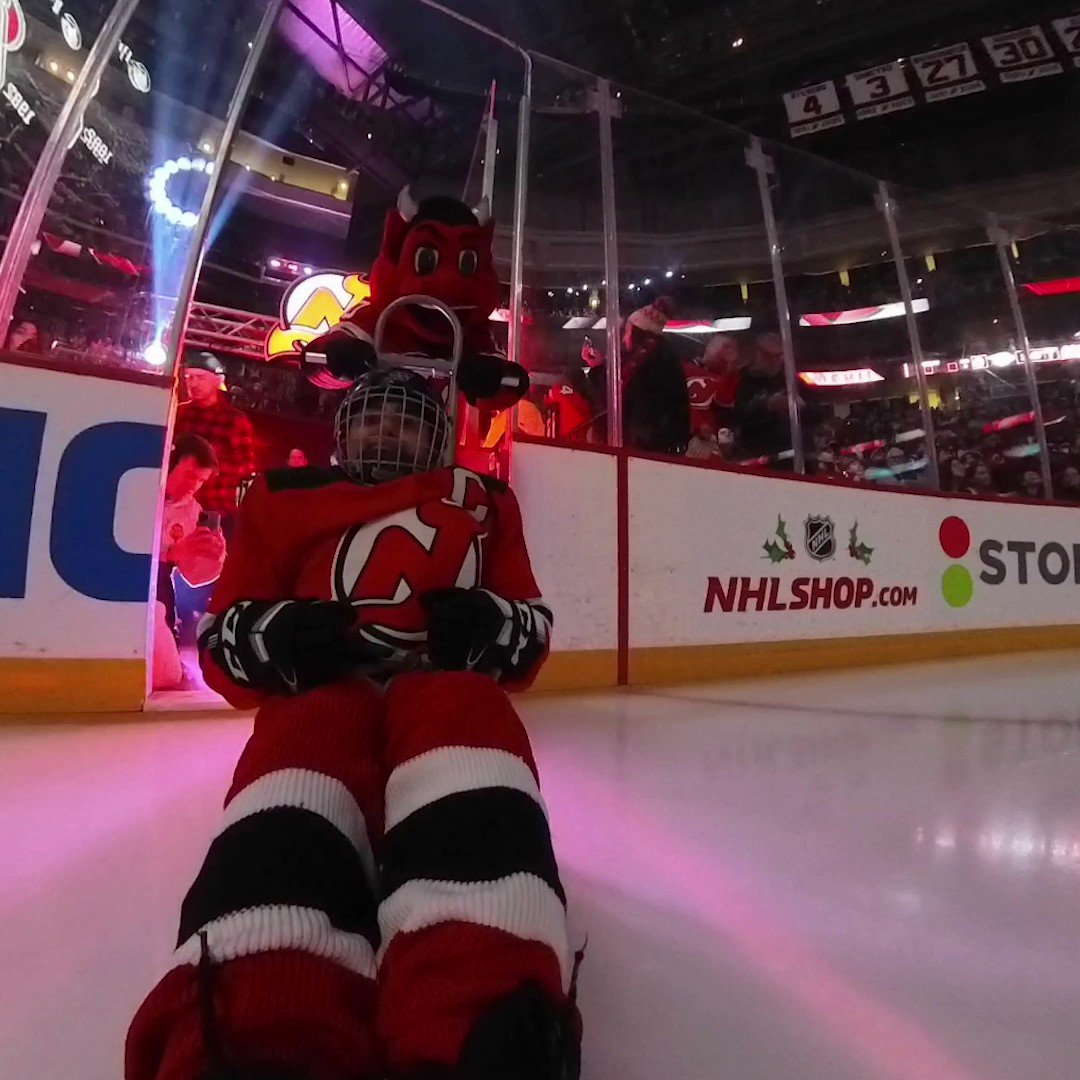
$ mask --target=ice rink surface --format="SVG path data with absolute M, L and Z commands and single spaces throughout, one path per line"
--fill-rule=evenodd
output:
M 1074 651 L 615 694 L 518 699 L 535 743 L 577 937 L 590 941 L 581 979 L 586 1080 L 1066 1080 L 1080 1076 L 1080 659 Z M 122 1037 L 132 1011 L 166 965 L 180 904 L 218 822 L 221 799 L 251 722 L 244 718 L 191 719 L 180 716 L 105 725 L 36 723 L 0 729 L 0 1075 L 6 1080 L 120 1080 Z

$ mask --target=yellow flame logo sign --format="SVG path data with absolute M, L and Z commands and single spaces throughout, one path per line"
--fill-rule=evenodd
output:
M 343 316 L 367 300 L 371 294 L 369 284 L 363 275 L 326 271 L 297 280 L 285 293 L 282 299 L 280 317 L 281 324 L 268 335 L 265 347 L 266 360 L 278 360 L 297 356 L 301 347 L 329 330 L 341 320 Z

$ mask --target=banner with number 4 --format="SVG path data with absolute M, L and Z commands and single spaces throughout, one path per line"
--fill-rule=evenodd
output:
M 831 80 L 785 94 L 784 99 L 792 137 L 798 137 L 829 128 L 841 126 L 845 123 L 835 82 Z

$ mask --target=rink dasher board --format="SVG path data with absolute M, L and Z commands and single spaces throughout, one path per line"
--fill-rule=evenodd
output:
M 1080 624 L 1080 511 L 1067 507 L 950 498 L 880 488 L 843 486 L 679 466 L 631 458 L 629 466 L 630 646 L 721 644 L 840 636 L 943 632 L 1016 627 Z M 970 579 L 970 598 L 961 583 Z
M 149 593 L 162 475 L 165 434 L 171 398 L 168 386 L 0 362 L 0 592 L 0 696 L 3 712 L 71 710 L 101 711 L 139 709 L 145 697 Z
M 537 580 L 556 615 L 552 654 L 537 689 L 605 688 L 628 676 L 630 682 L 674 681 L 1080 644 L 1080 516 L 1074 508 L 957 498 L 818 483 L 522 440 L 515 448 L 513 486 L 519 496 Z M 149 587 L 170 395 L 169 388 L 3 364 L 0 405 L 4 476 L 0 491 L 0 690 L 6 711 L 137 711 L 145 698 Z M 960 554 L 955 524 L 946 546 L 941 524 L 958 518 L 969 540 Z
M 587 675 L 585 686 L 599 685 L 619 663 L 620 649 L 629 682 L 663 682 L 1080 645 L 1080 512 L 1071 507 L 945 496 L 764 475 L 605 451 L 546 446 L 529 442 L 516 446 L 514 484 L 522 500 L 528 536 L 546 530 L 562 539 L 551 548 L 531 542 L 536 573 L 557 614 L 552 661 L 557 686 Z M 622 620 L 618 620 L 619 592 L 611 597 L 611 568 L 624 565 Z M 621 550 L 613 510 L 625 499 L 626 541 Z M 587 496 L 574 493 L 574 477 L 591 476 Z M 625 466 L 625 491 L 618 490 L 618 460 Z

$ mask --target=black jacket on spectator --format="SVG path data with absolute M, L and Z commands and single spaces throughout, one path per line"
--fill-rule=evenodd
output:
M 782 371 L 772 375 L 757 374 L 745 369 L 741 372 L 735 400 L 734 416 L 741 433 L 740 443 L 747 455 L 760 456 L 776 454 L 791 447 L 787 410 L 771 408 L 769 402 L 773 396 L 786 390 L 785 376 Z
M 623 403 L 624 437 L 627 447 L 649 452 L 679 454 L 684 453 L 690 438 L 690 407 L 685 375 L 677 355 L 662 342 L 652 354 L 642 361 L 625 386 Z
M 623 424 L 624 444 L 630 448 L 657 453 L 682 454 L 690 439 L 690 407 L 684 372 L 677 355 L 662 342 L 653 353 L 639 365 L 625 385 L 623 397 Z M 586 395 L 591 402 L 596 416 L 593 427 L 594 438 L 601 442 L 607 441 L 607 362 L 590 369 L 585 376 Z
M 591 430 L 593 439 L 601 443 L 607 443 L 607 366 L 606 361 L 589 369 L 584 375 L 587 399 L 591 402 L 595 418 Z

